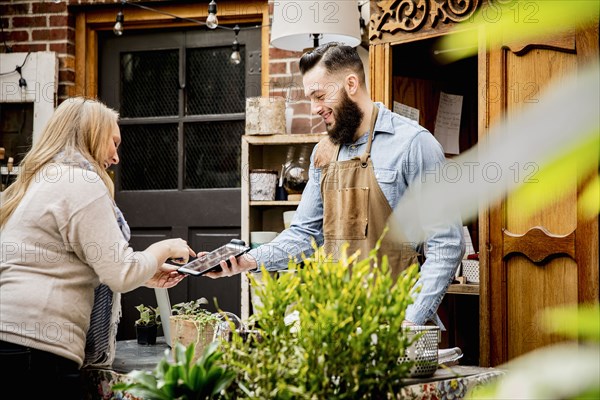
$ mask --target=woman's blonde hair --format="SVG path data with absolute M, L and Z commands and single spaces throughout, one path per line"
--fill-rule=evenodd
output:
M 12 214 L 24 196 L 34 176 L 59 153 L 63 150 L 67 154 L 77 151 L 83 155 L 91 164 L 107 187 L 112 196 L 114 196 L 114 186 L 112 180 L 103 166 L 108 150 L 110 139 L 119 116 L 117 112 L 97 100 L 80 97 L 74 97 L 65 100 L 58 106 L 42 132 L 40 138 L 35 143 L 19 165 L 19 173 L 16 180 L 2 194 L 2 203 L 0 207 L 0 226 L 4 225 L 7 220 Z

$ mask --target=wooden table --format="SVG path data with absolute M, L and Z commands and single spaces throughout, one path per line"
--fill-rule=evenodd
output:
M 135 369 L 140 370 L 153 370 L 165 354 L 165 350 L 169 349 L 163 337 L 158 337 L 156 345 L 146 346 L 137 344 L 136 340 L 121 341 L 117 343 L 117 351 L 112 370 L 92 369 L 84 371 L 87 385 L 88 399 L 92 400 L 101 399 L 126 398 L 131 400 L 140 399 L 130 395 L 119 397 L 114 395 L 111 388 L 114 384 L 122 380 L 127 372 Z M 424 399 L 443 398 L 460 399 L 464 398 L 469 390 L 498 378 L 504 373 L 499 369 L 457 365 L 447 368 L 439 368 L 431 378 L 412 378 L 406 379 L 406 386 L 397 394 L 396 399 Z

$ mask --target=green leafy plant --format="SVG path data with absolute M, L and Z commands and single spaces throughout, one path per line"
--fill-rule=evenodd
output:
M 226 368 L 220 361 L 223 353 L 218 350 L 218 343 L 213 343 L 206 347 L 202 355 L 197 361 L 193 361 L 195 350 L 193 343 L 186 347 L 178 343 L 174 348 L 174 361 L 169 360 L 169 350 L 165 350 L 165 355 L 153 371 L 144 371 L 136 370 L 127 374 L 126 381 L 112 386 L 113 391 L 126 392 L 134 396 L 139 396 L 146 399 L 169 400 L 175 399 L 184 400 L 196 400 L 217 398 L 231 383 L 236 373 Z
M 216 339 L 218 331 L 217 327 L 223 320 L 219 314 L 208 311 L 203 307 L 209 302 L 204 298 L 200 298 L 192 301 L 179 303 L 172 306 L 172 315 L 170 317 L 171 344 L 182 343 L 185 347 L 193 343 L 195 346 L 195 351 L 194 359 L 198 359 L 206 347 Z
M 172 306 L 172 315 L 182 318 L 194 320 L 197 326 L 202 326 L 209 324 L 213 326 L 217 323 L 221 321 L 221 319 L 218 314 L 212 313 L 203 307 L 209 302 L 206 298 L 203 297 L 198 299 L 187 302 L 182 302 Z
M 256 333 L 247 338 L 234 334 L 232 340 L 223 344 L 226 349 L 224 361 L 236 371 L 238 378 L 226 394 L 228 398 L 365 399 L 385 398 L 398 391 L 412 366 L 412 362 L 400 362 L 415 337 L 410 337 L 402 328 L 406 307 L 413 301 L 412 296 L 418 273 L 416 264 L 407 270 L 394 283 L 386 255 L 378 265 L 377 246 L 364 261 L 357 261 L 357 254 L 347 257 L 345 252 L 339 261 L 334 261 L 323 254 L 322 249 L 317 249 L 313 257 L 304 259 L 304 266 L 300 270 L 290 263 L 291 273 L 283 274 L 276 280 L 262 268 L 262 285 L 250 276 L 262 305 L 256 308 L 253 318 Z
M 160 325 L 161 323 L 160 319 L 160 315 L 157 308 L 150 306 L 145 306 L 143 303 L 134 307 L 139 311 L 140 315 L 139 319 L 136 320 L 135 323 L 136 326 L 145 326 Z

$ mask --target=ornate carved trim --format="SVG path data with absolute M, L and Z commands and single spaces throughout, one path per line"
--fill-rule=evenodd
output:
M 534 227 L 526 233 L 522 235 L 513 234 L 503 229 L 503 259 L 509 255 L 515 253 L 519 253 L 525 256 L 534 262 L 538 263 L 542 262 L 552 255 L 566 254 L 575 260 L 575 231 L 563 236 L 555 235 L 550 233 L 542 227 Z
M 480 4 L 481 0 L 385 0 L 376 2 L 377 9 L 372 12 L 370 22 L 370 31 L 369 35 L 370 39 L 381 38 L 383 33 L 388 33 L 393 34 L 399 31 L 408 32 L 413 32 L 417 31 L 425 26 L 428 19 L 431 28 L 435 28 L 440 22 L 444 24 L 461 22 L 471 17 Z

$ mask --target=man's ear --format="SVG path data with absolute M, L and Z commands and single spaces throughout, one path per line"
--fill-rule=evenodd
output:
M 359 88 L 360 82 L 357 75 L 353 73 L 352 73 L 348 75 L 347 74 L 345 81 L 346 90 L 349 95 L 354 95 L 358 92 Z

